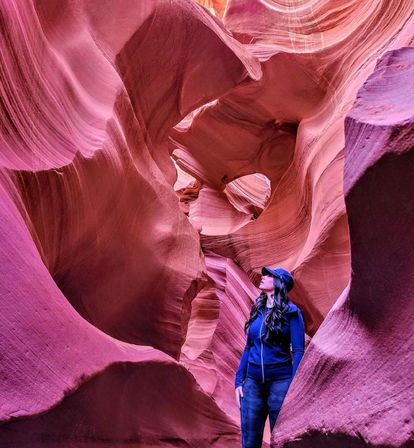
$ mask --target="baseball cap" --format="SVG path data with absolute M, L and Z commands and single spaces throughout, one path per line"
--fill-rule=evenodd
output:
M 286 270 L 282 268 L 270 269 L 272 268 L 266 267 L 262 267 L 261 271 L 262 275 L 271 275 L 279 278 L 286 284 L 286 288 L 288 292 L 289 291 L 293 288 L 294 284 L 293 278 L 292 277 L 290 273 Z

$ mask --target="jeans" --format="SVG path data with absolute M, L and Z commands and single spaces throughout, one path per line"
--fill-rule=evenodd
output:
M 261 448 L 262 444 L 264 428 L 267 416 L 269 415 L 270 428 L 272 432 L 283 402 L 293 377 L 288 378 L 262 382 L 262 381 L 247 377 L 242 385 L 243 395 L 240 401 L 242 448 Z

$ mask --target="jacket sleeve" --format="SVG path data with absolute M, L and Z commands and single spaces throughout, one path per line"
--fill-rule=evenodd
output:
M 297 312 L 292 315 L 290 322 L 291 342 L 292 346 L 293 362 L 293 366 L 292 377 L 295 375 L 304 353 L 305 337 L 305 327 L 302 315 L 300 310 L 298 308 Z
M 250 350 L 251 345 L 251 341 L 248 333 L 247 340 L 247 341 L 243 352 L 241 358 L 238 369 L 236 373 L 235 380 L 235 388 L 236 388 L 242 385 L 243 381 L 244 381 L 247 370 L 248 361 Z

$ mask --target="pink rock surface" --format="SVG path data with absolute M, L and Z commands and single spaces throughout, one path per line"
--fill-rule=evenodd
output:
M 247 272 L 258 272 L 263 265 L 283 266 L 295 273 L 296 287 L 292 292 L 292 298 L 304 310 L 308 332 L 312 337 L 348 282 L 350 271 L 350 248 L 342 181 L 344 136 L 343 131 L 344 119 L 354 100 L 358 89 L 373 69 L 377 58 L 387 49 L 409 44 L 413 38 L 413 9 L 409 2 L 395 1 L 358 8 L 354 2 L 342 5 L 320 2 L 316 8 L 313 2 L 292 2 L 288 7 L 273 1 L 233 0 L 228 3 L 222 22 L 262 61 L 263 76 L 258 82 L 248 82 L 236 87 L 194 118 L 190 129 L 175 128 L 171 134 L 177 163 L 211 188 L 221 191 L 228 182 L 240 176 L 260 172 L 271 180 L 272 192 L 268 205 L 258 219 L 226 235 L 202 235 L 202 247 L 233 260 Z M 361 51 L 350 51 L 357 46 Z
M 249 76 L 260 78 L 260 64 L 206 10 L 191 1 L 107 2 L 104 15 L 101 2 L 9 2 L 1 3 L 2 24 L 1 97 L 1 221 L 1 313 L 0 446 L 39 446 L 48 441 L 64 446 L 101 446 L 104 441 L 122 446 L 177 446 L 227 446 L 239 440 L 239 428 L 201 388 L 178 359 L 187 331 L 192 301 L 208 279 L 198 234 L 179 208 L 165 161 L 170 158 L 164 142 L 169 129 L 196 107 L 220 95 Z M 174 45 L 164 46 L 166 36 L 174 36 Z
M 359 90 L 386 51 L 413 44 L 414 7 L 410 0 L 355 2 L 248 0 L 163 0 L 61 0 L 4 0 L 0 5 L 1 26 L 0 81 L 0 446 L 123 447 L 240 447 L 239 412 L 234 399 L 234 376 L 245 340 L 242 328 L 254 298 L 261 265 L 282 266 L 294 273 L 295 287 L 290 297 L 303 311 L 309 345 L 271 437 L 267 426 L 263 445 L 284 446 L 410 446 L 413 430 L 410 345 L 412 279 L 413 165 L 412 119 L 413 49 L 405 48 L 385 55 L 363 88 Z
M 57 287 L 45 266 L 12 198 L 17 195 L 10 181 L 2 174 L 0 207 L 2 227 L 0 234 L 2 252 L 1 275 L 1 331 L 0 346 L 2 357 L 0 368 L 1 413 L 0 438 L 1 446 L 41 446 L 46 441 L 64 446 L 83 446 L 86 441 L 92 446 L 103 439 L 122 444 L 134 443 L 138 446 L 156 446 L 163 438 L 166 446 L 176 446 L 173 434 L 190 444 L 205 446 L 215 445 L 214 434 L 227 434 L 217 440 L 217 447 L 236 439 L 237 427 L 200 388 L 185 368 L 168 355 L 152 347 L 129 344 L 115 339 L 101 331 L 82 318 L 69 303 Z M 181 412 L 171 419 L 174 407 L 180 407 Z
M 306 447 L 369 446 L 405 447 L 414 446 L 414 416 L 412 374 L 414 366 L 412 347 L 414 336 L 412 324 L 414 281 L 413 275 L 414 257 L 414 205 L 412 200 L 414 192 L 414 48 L 402 48 L 386 53 L 379 61 L 374 72 L 359 91 L 356 101 L 345 121 L 345 148 L 344 191 L 350 231 L 352 262 L 352 273 L 349 284 L 330 311 L 311 343 L 293 381 L 273 434 L 272 446 L 302 446 Z
M 262 61 L 263 77 L 259 81 L 238 86 L 194 118 L 192 126 L 189 130 L 176 127 L 172 133 L 173 143 L 178 146 L 176 162 L 219 193 L 229 179 L 260 170 L 272 181 L 272 194 L 266 208 L 257 220 L 228 235 L 201 235 L 202 246 L 205 252 L 213 252 L 233 260 L 247 272 L 252 280 L 262 265 L 283 266 L 293 271 L 296 284 L 291 296 L 304 312 L 307 333 L 313 336 L 349 281 L 351 270 L 351 255 L 347 211 L 345 206 L 343 186 L 344 152 L 344 120 L 354 101 L 359 88 L 374 69 L 377 60 L 386 50 L 412 44 L 414 35 L 412 2 L 373 2 L 365 5 L 353 3 L 291 2 L 287 5 L 273 1 L 233 0 L 228 3 L 223 19 L 225 24 L 239 40 L 249 43 L 248 48 Z M 317 408 L 319 386 L 307 376 L 291 386 L 300 390 L 289 405 L 290 413 L 280 431 L 280 440 L 275 437 L 276 446 L 292 443 L 292 431 L 285 438 L 283 434 L 288 421 L 294 422 L 304 389 Z M 298 123 L 293 147 L 280 141 L 280 124 Z M 294 427 L 298 446 L 313 413 L 304 412 L 299 424 Z M 354 436 L 359 444 L 359 437 L 344 425 L 345 441 L 335 438 L 333 446 L 349 446 Z M 279 126 L 269 131 L 267 125 L 269 119 L 274 119 Z M 346 397 L 347 387 L 336 382 L 336 388 Z M 376 104 L 377 114 L 387 107 L 388 99 L 384 104 Z M 395 91 L 388 94 L 396 103 L 400 94 Z M 308 446 L 319 446 L 320 438 L 316 437 Z M 336 429 L 343 424 L 338 409 Z M 321 419 L 327 408 L 319 407 Z M 311 374 L 316 381 L 319 374 L 313 370 Z M 391 389 L 389 401 L 399 406 L 393 399 Z M 318 431 L 323 433 L 325 427 L 316 425 Z M 333 329 L 328 337 L 337 338 Z M 216 149 L 211 159 L 209 148 Z M 403 437 L 395 441 L 396 447 Z M 313 79 L 315 90 L 310 87 Z

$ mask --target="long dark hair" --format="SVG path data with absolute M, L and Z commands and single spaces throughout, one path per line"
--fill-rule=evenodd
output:
M 267 314 L 264 319 L 264 323 L 266 330 L 263 340 L 275 345 L 279 345 L 288 342 L 284 340 L 284 336 L 281 329 L 286 322 L 285 315 L 287 313 L 289 300 L 285 283 L 277 277 L 273 277 L 274 291 L 274 306 Z M 260 310 L 265 309 L 267 300 L 267 296 L 266 292 L 262 291 L 252 307 L 249 318 L 244 325 L 244 330 L 246 334 L 252 321 L 256 318 Z

